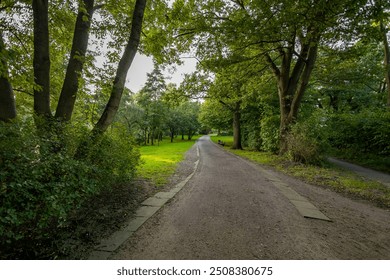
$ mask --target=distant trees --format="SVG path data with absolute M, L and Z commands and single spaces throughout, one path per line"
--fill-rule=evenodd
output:
M 217 0 L 199 4 L 189 0 L 184 7 L 180 1 L 173 7 L 182 11 L 178 16 L 184 23 L 177 29 L 183 44 L 191 40 L 201 61 L 202 68 L 217 74 L 223 66 L 233 65 L 243 73 L 248 64 L 257 69 L 259 80 L 266 70 L 271 70 L 276 81 L 276 86 L 274 92 L 279 97 L 279 114 L 280 118 L 279 137 L 279 151 L 282 155 L 288 151 L 287 139 L 291 128 L 297 121 L 304 95 L 309 86 L 309 82 L 318 58 L 319 49 L 323 46 L 341 43 L 343 36 L 348 36 L 352 31 L 353 23 L 362 7 L 366 6 L 366 1 L 348 0 L 329 3 L 328 1 L 271 1 L 263 2 L 229 1 Z

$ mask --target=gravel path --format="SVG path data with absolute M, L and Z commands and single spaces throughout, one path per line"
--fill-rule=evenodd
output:
M 199 139 L 200 161 L 198 167 L 193 177 L 183 189 L 151 218 L 110 257 L 114 259 L 390 259 L 390 211 L 378 208 L 364 201 L 353 200 L 326 189 L 310 185 L 271 170 L 267 170 L 267 175 L 255 165 L 228 153 L 209 141 L 207 136 Z M 270 176 L 282 182 L 308 200 L 333 221 L 331 222 L 304 218 L 290 201 L 273 183 Z
M 343 168 L 354 172 L 362 176 L 367 178 L 378 182 L 386 186 L 390 187 L 390 175 L 382 172 L 377 171 L 367 168 L 353 164 L 334 158 L 328 158 L 329 162 L 333 163 Z

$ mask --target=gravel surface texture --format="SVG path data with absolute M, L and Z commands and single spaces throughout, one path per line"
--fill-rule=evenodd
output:
M 268 176 L 254 164 L 230 154 L 211 142 L 205 135 L 198 142 L 200 153 L 200 161 L 194 176 L 180 192 L 151 218 L 110 257 L 114 259 L 390 259 L 390 211 L 375 206 L 366 201 L 361 201 L 341 195 L 330 190 L 306 184 L 298 180 L 269 169 Z M 270 181 L 269 174 L 282 181 L 308 200 L 333 221 L 332 222 L 303 218 L 295 207 Z M 193 163 L 198 157 L 194 146 L 187 154 L 187 159 L 180 165 L 178 172 L 166 190 L 192 172 Z

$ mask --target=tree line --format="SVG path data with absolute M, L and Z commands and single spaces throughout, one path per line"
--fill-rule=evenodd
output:
M 33 256 L 34 248 L 51 238 L 50 233 L 66 226 L 69 215 L 89 198 L 108 186 L 133 180 L 139 160 L 137 145 L 158 144 L 163 136 L 189 138 L 199 129 L 232 132 L 234 136 L 233 149 L 249 148 L 287 155 L 295 161 L 319 164 L 330 147 L 346 156 L 373 155 L 374 162 L 388 157 L 390 150 L 390 103 L 389 2 L 382 0 L 344 0 L 340 1 L 318 0 L 269 0 L 265 1 L 223 0 L 204 1 L 186 0 L 167 1 L 161 0 L 81 0 L 77 1 L 39 0 L 5 0 L 0 3 L 0 231 L 2 250 L 24 250 Z M 143 88 L 136 94 L 126 88 L 127 73 L 137 52 L 154 57 L 155 66 Z M 187 76 L 180 85 L 166 84 L 161 71 L 164 66 L 179 63 L 182 54 L 195 56 L 198 60 L 197 71 Z

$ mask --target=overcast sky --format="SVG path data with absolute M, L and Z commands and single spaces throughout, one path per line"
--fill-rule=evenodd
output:
M 137 53 L 127 75 L 126 85 L 130 90 L 134 92 L 138 92 L 144 85 L 146 80 L 146 74 L 152 72 L 153 68 L 153 62 L 151 57 L 144 56 Z M 180 84 L 183 79 L 185 73 L 190 73 L 195 71 L 196 63 L 196 59 L 192 58 L 183 59 L 184 64 L 180 66 L 177 66 L 175 73 L 170 73 L 167 71 L 164 72 L 164 76 L 166 77 L 166 82 L 169 83 L 171 82 L 176 84 Z

